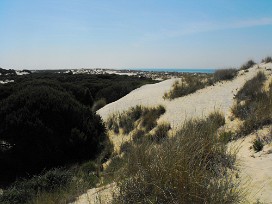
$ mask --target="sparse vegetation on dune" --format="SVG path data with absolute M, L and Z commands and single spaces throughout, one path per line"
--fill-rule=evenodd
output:
M 265 125 L 272 123 L 272 82 L 270 85 L 268 91 L 263 90 L 263 85 L 266 79 L 264 73 L 258 72 L 257 76 L 246 82 L 242 89 L 238 92 L 236 96 L 237 102 L 232 109 L 233 114 L 237 117 L 243 120 L 243 124 L 240 128 L 240 135 L 245 135 L 250 133 L 254 130 L 258 129 Z
M 170 91 L 165 93 L 163 97 L 165 99 L 170 99 L 170 100 L 187 95 L 195 92 L 200 89 L 204 88 L 209 82 L 210 84 L 210 78 L 212 78 L 208 75 L 198 75 L 186 74 L 188 75 L 184 75 L 181 79 L 176 81 L 173 85 L 171 90 Z
M 153 108 L 149 108 L 140 106 L 136 106 L 123 113 L 117 114 L 112 115 L 108 120 L 107 122 L 107 126 L 109 130 L 113 130 L 115 133 L 119 133 L 122 129 L 124 134 L 128 134 L 138 126 L 136 125 L 138 125 L 146 131 L 148 131 L 156 127 L 157 123 L 157 119 L 165 112 L 165 108 L 162 106 L 155 107 Z
M 246 70 L 250 68 L 256 64 L 253 60 L 250 60 L 248 61 L 241 66 L 240 69 L 241 70 Z
M 241 192 L 231 176 L 227 173 L 233 166 L 236 156 L 228 152 L 225 143 L 221 142 L 217 134 L 217 129 L 224 124 L 224 117 L 218 113 L 213 113 L 205 120 L 193 120 L 186 122 L 178 133 L 174 136 L 166 139 L 159 143 L 155 143 L 147 138 L 141 142 L 132 144 L 122 157 L 116 157 L 115 161 L 109 166 L 109 169 L 114 169 L 120 192 L 114 199 L 114 203 L 197 203 L 235 203 L 241 201 Z M 110 168 L 112 166 L 118 167 L 119 168 Z
M 190 94 L 195 92 L 208 86 L 212 85 L 217 82 L 225 80 L 230 80 L 234 79 L 237 75 L 238 74 L 238 70 L 234 69 L 219 69 L 221 70 L 216 70 L 214 74 L 213 75 L 209 74 L 203 75 L 198 74 L 194 75 L 190 74 L 185 74 L 181 79 L 176 81 L 173 85 L 171 90 L 170 91 L 165 93 L 163 97 L 165 99 L 170 99 L 170 100 Z
M 231 80 L 237 76 L 238 72 L 238 70 L 236 69 L 231 68 L 229 69 L 222 69 L 216 70 L 213 76 L 214 80 L 214 82 L 225 80 Z
M 270 56 L 267 57 L 261 60 L 263 61 L 260 62 L 265 63 L 272 63 L 272 57 L 268 57 Z

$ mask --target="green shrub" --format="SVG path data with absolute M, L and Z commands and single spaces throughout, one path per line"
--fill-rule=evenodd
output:
M 219 135 L 219 140 L 224 143 L 227 144 L 229 142 L 233 140 L 233 135 L 235 134 L 230 131 L 226 132 L 224 132 Z
M 165 139 L 168 138 L 168 132 L 171 128 L 170 124 L 166 123 L 161 123 L 163 124 L 159 124 L 155 130 L 154 134 L 152 135 L 151 136 L 151 140 L 155 142 L 160 142 Z
M 238 72 L 238 70 L 234 69 L 219 69 L 221 70 L 216 70 L 213 77 L 214 77 L 214 82 L 225 80 L 232 80 L 235 76 L 236 78 L 236 76 Z
M 127 141 L 123 143 L 122 143 L 120 147 L 120 152 L 124 152 L 124 153 L 128 152 L 131 148 L 132 145 L 131 142 Z
M 142 142 L 144 138 L 146 135 L 145 131 L 141 129 L 140 130 L 138 129 L 133 133 L 132 138 L 133 142 Z
M 258 152 L 262 150 L 264 145 L 262 141 L 261 142 L 260 138 L 256 138 L 253 142 L 253 148 L 255 152 Z
M 261 60 L 263 61 L 260 62 L 265 63 L 271 63 L 272 61 L 272 57 L 267 57 Z
M 244 64 L 240 67 L 240 70 L 246 70 L 250 68 L 256 64 L 253 60 L 250 60 Z
M 0 161 L 1 165 L 0 172 L 1 182 L 7 180 L 7 184 L 18 177 L 37 174 L 44 169 L 48 169 L 59 166 L 83 161 L 89 159 L 93 159 L 103 151 L 106 144 L 109 140 L 105 133 L 105 129 L 99 116 L 93 114 L 88 107 L 81 104 L 68 94 L 49 87 L 41 86 L 36 87 L 29 87 L 13 94 L 4 100 L 0 101 L 0 139 L 10 146 L 4 151 L 0 151 Z
M 95 112 L 105 106 L 107 103 L 105 98 L 102 98 L 94 102 L 92 109 L 93 112 Z

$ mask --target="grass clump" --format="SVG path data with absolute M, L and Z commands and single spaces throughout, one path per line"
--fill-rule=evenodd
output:
M 253 60 L 250 60 L 248 61 L 241 66 L 240 69 L 241 70 L 246 70 L 250 68 L 256 64 Z
M 231 80 L 235 77 L 237 76 L 238 70 L 234 69 L 223 69 L 219 70 L 216 70 L 214 74 L 212 75 L 206 74 L 208 75 L 195 74 L 197 75 L 188 74 L 184 74 L 179 82 L 178 80 L 172 85 L 172 89 L 168 92 L 165 93 L 163 97 L 165 99 L 170 99 L 170 100 L 190 94 L 196 92 L 197 90 L 205 88 L 207 86 L 213 85 L 215 83 L 219 81 L 226 80 Z
M 214 78 L 214 82 L 225 80 L 231 80 L 237 76 L 238 72 L 238 70 L 236 69 L 219 69 L 221 70 L 216 70 L 213 77 Z
M 251 100 L 256 97 L 256 96 L 260 91 L 261 93 L 262 86 L 266 79 L 265 74 L 262 72 L 258 72 L 256 76 L 250 80 L 246 82 L 242 88 L 240 89 L 235 97 L 238 101 L 247 100 Z
M 260 138 L 256 138 L 253 142 L 253 145 L 252 146 L 255 152 L 258 152 L 262 150 L 264 145 Z
M 240 135 L 245 135 L 250 133 L 254 130 L 258 129 L 265 125 L 272 124 L 272 83 L 270 84 L 268 92 L 262 89 L 264 83 L 266 79 L 265 75 L 260 71 L 257 76 L 246 82 L 242 89 L 238 92 L 236 96 L 237 102 L 232 109 L 233 114 L 237 117 L 243 120 L 243 125 L 239 128 Z
M 166 99 L 170 99 L 170 100 L 187 95 L 195 92 L 200 89 L 204 88 L 208 83 L 208 78 L 210 77 L 204 77 L 200 75 L 191 75 L 187 74 L 189 75 L 184 75 L 183 77 L 180 81 L 176 81 L 173 85 L 171 90 L 168 92 L 164 94 L 163 98 Z
M 124 134 L 128 134 L 133 130 L 140 124 L 141 128 L 145 129 L 145 131 L 149 131 L 154 128 L 157 124 L 157 120 L 161 115 L 165 113 L 165 108 L 161 105 L 156 107 L 150 108 L 139 106 L 134 107 L 125 112 L 124 112 L 120 114 L 111 116 L 108 120 L 107 122 L 107 126 L 109 130 L 113 130 L 115 133 L 119 133 L 120 129 L 122 129 Z
M 162 123 L 157 126 L 155 131 L 153 135 L 150 135 L 150 139 L 155 142 L 160 142 L 168 138 L 168 133 L 171 128 L 170 124 L 168 123 Z
M 158 144 L 148 140 L 142 143 L 136 143 L 130 151 L 124 155 L 122 166 L 119 170 L 119 174 L 118 185 L 121 193 L 115 197 L 113 203 L 195 203 L 235 203 L 240 201 L 240 193 L 228 172 L 232 167 L 235 157 L 227 151 L 226 145 L 220 141 L 217 133 L 217 129 L 224 124 L 224 117 L 217 113 L 211 115 L 205 120 L 191 120 L 185 123 L 181 129 L 176 135 L 171 138 L 167 138 Z
M 272 57 L 267 57 L 261 60 L 263 61 L 260 62 L 265 63 L 271 63 L 272 61 Z

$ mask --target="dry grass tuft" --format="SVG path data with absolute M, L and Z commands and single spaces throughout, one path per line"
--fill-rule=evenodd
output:
M 185 123 L 181 129 L 175 136 L 165 139 L 159 143 L 155 143 L 147 139 L 139 143 L 135 143 L 131 146 L 129 151 L 117 159 L 119 168 L 114 170 L 118 172 L 118 177 L 117 177 L 120 194 L 114 197 L 114 203 L 205 203 L 235 203 L 241 201 L 241 193 L 238 189 L 238 184 L 234 182 L 233 178 L 228 172 L 233 166 L 236 156 L 228 152 L 225 143 L 221 142 L 217 134 L 217 129 L 224 124 L 224 117 L 218 113 L 213 113 L 205 120 L 191 120 Z

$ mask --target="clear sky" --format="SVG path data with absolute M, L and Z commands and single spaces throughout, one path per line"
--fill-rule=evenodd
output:
M 92 68 L 97 67 L 108 68 L 216 68 L 238 66 L 250 59 L 258 61 L 263 57 L 272 56 L 272 0 L 0 0 L 0 67 L 4 68 L 27 69 L 37 69 Z

